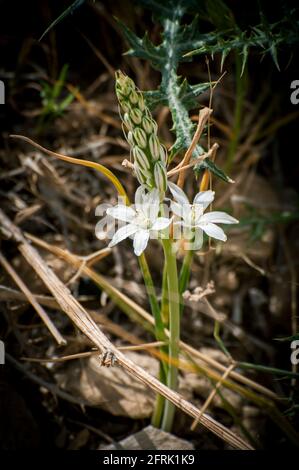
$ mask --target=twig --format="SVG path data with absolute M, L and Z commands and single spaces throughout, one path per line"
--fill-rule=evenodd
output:
M 171 170 L 167 173 L 167 176 L 172 176 L 183 171 L 194 166 L 200 162 L 207 158 L 213 157 L 219 147 L 218 143 L 214 143 L 211 149 L 207 152 L 201 155 L 190 163 L 187 164 L 183 166 L 178 167 L 178 166 Z
M 228 367 L 226 371 L 222 377 L 217 383 L 206 400 L 200 411 L 201 414 L 205 412 L 206 411 L 213 400 L 216 394 L 223 382 L 229 375 L 235 366 L 235 364 L 233 364 Z M 191 427 L 191 430 L 194 431 L 198 424 L 198 419 L 195 419 Z
M 21 360 L 30 362 L 45 363 L 58 363 L 67 361 L 72 360 L 86 358 L 90 357 L 90 356 L 99 354 L 99 350 L 91 350 L 93 351 L 88 351 L 74 354 L 65 356 L 45 358 L 21 357 Z M 135 351 L 151 349 L 159 347 L 167 343 L 161 342 L 155 342 L 136 345 L 126 346 L 119 346 L 118 349 L 120 351 Z
M 183 167 L 189 164 L 190 159 L 203 131 L 205 125 L 209 117 L 212 112 L 212 110 L 208 108 L 203 108 L 199 113 L 198 122 L 196 131 L 194 135 L 190 146 L 185 154 L 183 159 L 179 165 L 179 167 Z M 177 184 L 179 185 L 177 186 L 183 187 L 185 178 L 185 170 L 184 170 L 180 172 Z
M 36 311 L 45 324 L 48 329 L 55 339 L 59 345 L 65 345 L 66 341 L 51 320 L 46 312 L 43 307 L 39 304 L 34 296 L 13 268 L 4 257 L 0 251 L 0 262 L 4 268 L 24 294 L 30 303 Z

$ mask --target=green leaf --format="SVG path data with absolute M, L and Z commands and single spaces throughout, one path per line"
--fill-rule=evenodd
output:
M 52 22 L 39 39 L 39 41 L 41 41 L 47 33 L 63 20 L 69 15 L 74 13 L 75 10 L 85 3 L 86 0 L 75 0 L 68 8 L 63 11 L 61 15 Z
M 194 171 L 197 176 L 200 172 L 205 170 L 207 169 L 216 176 L 224 181 L 228 183 L 233 183 L 234 181 L 221 170 L 213 161 L 208 158 L 207 158 L 200 163 L 194 166 Z

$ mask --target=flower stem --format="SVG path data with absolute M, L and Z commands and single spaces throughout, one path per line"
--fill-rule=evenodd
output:
M 190 275 L 191 266 L 193 258 L 193 252 L 192 250 L 188 250 L 184 258 L 182 266 L 180 271 L 179 278 L 179 292 L 181 297 L 183 293 L 186 289 L 189 281 Z M 183 309 L 183 304 L 181 300 L 181 312 Z
M 176 257 L 172 249 L 172 242 L 168 239 L 162 240 L 164 251 L 167 270 L 168 284 L 169 314 L 169 329 L 170 333 L 168 357 L 169 359 L 169 364 L 167 378 L 167 386 L 173 390 L 177 390 L 178 384 L 178 368 L 177 368 L 179 357 L 180 324 L 180 312 L 179 291 L 177 267 Z M 171 431 L 175 410 L 175 406 L 167 400 L 165 404 L 161 428 L 166 431 Z
M 165 327 L 168 328 L 169 322 L 169 310 L 168 289 L 168 283 L 167 266 L 165 262 L 163 270 L 162 288 L 161 307 L 161 316 Z
M 157 341 L 167 341 L 167 338 L 165 334 L 163 321 L 161 315 L 160 307 L 157 298 L 152 278 L 147 262 L 144 252 L 142 255 L 138 257 L 139 263 L 143 277 L 147 292 L 151 308 L 152 315 L 154 316 L 155 322 L 155 336 Z M 152 418 L 152 425 L 156 427 L 160 427 L 161 421 L 165 400 L 163 396 L 158 394 L 156 398 L 155 406 Z M 161 383 L 166 383 L 167 377 L 168 367 L 166 363 L 160 358 L 159 371 L 159 379 L 163 382 Z M 164 358 L 167 354 L 167 348 L 162 346 L 159 351 Z
M 164 327 L 161 315 L 159 303 L 156 296 L 155 289 L 148 265 L 144 254 L 141 254 L 138 258 L 141 270 L 145 284 L 147 292 L 152 313 L 155 319 L 155 332 L 157 341 L 166 341 L 166 336 L 164 331 Z

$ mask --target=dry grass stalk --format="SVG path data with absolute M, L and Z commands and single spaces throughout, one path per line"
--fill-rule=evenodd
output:
M 42 320 L 48 329 L 59 345 L 65 345 L 66 341 L 53 323 L 44 309 L 38 302 L 34 296 L 16 272 L 11 265 L 0 252 L 0 262 L 4 268 L 20 289 L 24 294 L 28 300 Z

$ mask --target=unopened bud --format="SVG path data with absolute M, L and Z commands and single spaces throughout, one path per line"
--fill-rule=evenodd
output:
M 150 117 L 149 116 L 145 116 L 142 121 L 142 126 L 146 133 L 149 134 L 156 133 L 157 131 L 157 125 L 155 121 Z
M 167 151 L 163 145 L 160 145 L 160 159 L 166 166 L 167 164 Z
M 145 106 L 144 99 L 141 93 L 139 93 L 138 96 L 138 108 L 143 112 L 145 110 Z
M 126 136 L 127 140 L 130 145 L 131 146 L 135 145 L 134 144 L 133 134 L 132 131 L 129 131 Z
M 150 171 L 145 169 L 141 169 L 141 167 L 135 161 L 134 165 L 134 169 L 136 174 L 136 176 L 140 184 L 144 184 L 148 186 L 152 186 L 153 184 L 153 179 L 152 175 Z
M 158 138 L 155 134 L 151 134 L 149 138 L 149 147 L 152 158 L 157 161 L 160 157 L 160 148 L 161 146 Z
M 139 109 L 135 108 L 133 108 L 130 113 L 130 118 L 133 123 L 137 125 L 139 125 L 141 123 L 142 119 L 142 113 Z
M 158 161 L 155 163 L 154 170 L 154 177 L 156 186 L 158 190 L 162 192 L 162 191 L 165 192 L 167 188 L 167 177 L 165 165 L 162 162 Z
M 132 152 L 134 160 L 138 165 L 141 170 L 142 171 L 147 170 L 150 168 L 150 164 L 146 155 L 139 147 L 135 146 L 132 150 Z
M 138 145 L 140 148 L 145 149 L 147 146 L 147 138 L 146 134 L 143 129 L 138 127 L 134 131 L 134 138 L 137 146 Z
M 129 96 L 129 99 L 132 104 L 137 104 L 138 102 L 138 95 L 136 91 L 132 90 Z
M 128 113 L 125 113 L 123 119 L 124 122 L 128 130 L 132 130 L 132 124 Z

